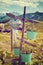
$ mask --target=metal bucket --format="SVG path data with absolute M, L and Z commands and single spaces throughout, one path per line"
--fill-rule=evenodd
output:
M 14 48 L 14 54 L 17 56 L 19 56 L 20 52 L 20 48 Z
M 21 54 L 22 63 L 23 62 L 31 62 L 32 54 L 33 53 L 28 53 L 30 54 Z
M 31 31 L 27 31 L 27 38 L 31 40 L 35 40 L 36 38 L 37 32 Z

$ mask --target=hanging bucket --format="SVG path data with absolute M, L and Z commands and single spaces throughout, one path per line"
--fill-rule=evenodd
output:
M 17 56 L 19 56 L 20 52 L 20 48 L 14 48 L 14 54 Z
M 36 38 L 37 32 L 31 31 L 27 31 L 27 38 L 31 40 L 35 40 Z
M 22 63 L 23 62 L 31 62 L 32 54 L 32 53 L 28 54 L 21 54 Z

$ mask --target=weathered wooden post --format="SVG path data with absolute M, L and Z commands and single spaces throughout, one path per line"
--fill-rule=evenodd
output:
M 12 37 L 13 33 L 12 28 L 11 31 L 11 52 L 13 48 L 13 35 Z
M 22 36 L 20 44 L 20 56 L 19 65 L 21 65 L 21 54 L 22 46 L 24 35 L 24 25 L 25 19 L 26 9 L 26 5 L 24 8 L 23 20 L 22 32 Z

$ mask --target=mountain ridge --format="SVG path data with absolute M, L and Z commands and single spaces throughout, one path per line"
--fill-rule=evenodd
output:
M 27 13 L 26 15 L 26 19 L 30 20 L 34 20 L 43 21 L 43 12 L 37 12 L 33 13 Z M 23 15 L 21 15 L 19 16 L 23 18 Z
M 26 13 L 26 19 L 28 20 L 32 20 L 43 21 L 43 12 L 38 12 L 38 11 L 34 13 Z M 2 23 L 4 21 L 10 20 L 11 18 L 5 14 L 1 14 L 0 12 L 0 23 Z M 23 18 L 23 13 L 22 15 L 18 15 L 20 14 L 16 12 L 17 13 L 13 12 L 12 14 L 20 17 Z

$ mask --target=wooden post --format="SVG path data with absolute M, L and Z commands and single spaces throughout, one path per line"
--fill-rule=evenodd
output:
M 20 46 L 20 52 L 22 50 L 22 46 L 24 34 L 24 29 L 25 17 L 26 11 L 26 7 L 24 7 L 24 9 L 23 20 L 22 32 L 22 36 Z
M 13 32 L 11 28 L 11 52 L 13 48 Z
M 21 54 L 22 46 L 24 35 L 24 27 L 25 17 L 26 11 L 26 7 L 24 7 L 24 9 L 23 20 L 22 32 L 22 36 L 20 44 L 20 54 L 19 65 L 21 65 Z

